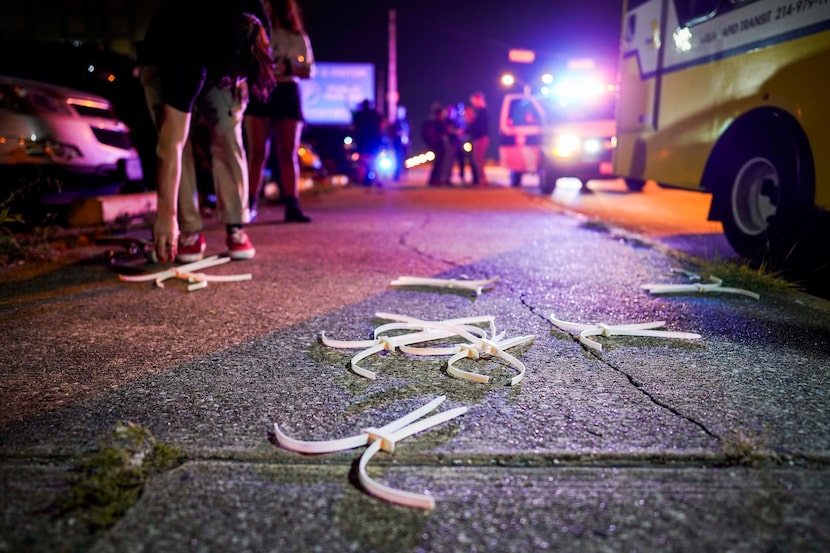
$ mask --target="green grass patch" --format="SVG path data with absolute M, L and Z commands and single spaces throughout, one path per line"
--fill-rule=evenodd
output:
M 15 226 L 22 225 L 24 221 L 22 214 L 16 212 L 13 207 L 13 203 L 19 192 L 12 192 L 0 202 L 0 267 L 8 264 L 26 258 L 26 251 L 24 247 L 17 239 L 12 229 Z
M 582 221 L 579 225 L 579 227 L 584 229 L 598 232 L 603 233 L 611 233 L 611 226 L 607 223 L 603 221 L 595 219 L 589 219 Z
M 119 422 L 112 434 L 98 451 L 82 459 L 77 469 L 81 475 L 80 479 L 72 485 L 67 496 L 57 502 L 60 514 L 76 517 L 94 531 L 111 527 L 139 500 L 145 483 L 154 475 L 170 469 L 182 463 L 184 458 L 179 451 L 156 440 L 148 430 L 139 425 L 129 422 Z
M 735 260 L 696 260 L 692 262 L 685 260 L 686 265 L 692 265 L 687 269 L 701 276 L 701 282 L 709 282 L 711 276 L 723 280 L 723 286 L 742 288 L 761 294 L 780 293 L 801 289 L 797 284 L 784 279 L 779 272 L 771 270 L 766 266 L 752 267 L 747 261 Z
M 767 447 L 766 431 L 736 429 L 729 432 L 719 440 L 719 445 L 725 457 L 724 462 L 725 466 L 734 466 L 757 467 L 770 462 L 777 463 L 782 462 L 783 458 Z

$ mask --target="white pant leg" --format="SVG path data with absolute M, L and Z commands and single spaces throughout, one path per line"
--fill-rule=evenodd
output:
M 177 204 L 178 213 L 177 217 L 181 232 L 189 233 L 199 231 L 204 226 L 199 211 L 196 187 L 195 167 L 190 136 L 189 135 L 183 151 L 181 169 L 182 173 Z M 155 66 L 142 66 L 140 72 L 140 80 L 143 87 L 149 111 L 156 129 L 160 128 L 163 109 L 158 72 Z
M 242 122 L 248 98 L 246 83 L 240 82 L 237 86 L 236 90 L 212 87 L 204 91 L 198 101 L 199 112 L 202 118 L 209 126 L 211 137 L 210 150 L 212 158 L 212 170 L 217 199 L 219 219 L 228 224 L 241 224 L 249 222 L 248 193 L 249 186 L 248 165 L 242 137 Z

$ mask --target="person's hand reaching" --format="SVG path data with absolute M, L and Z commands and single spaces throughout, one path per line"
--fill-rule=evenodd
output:
M 167 217 L 158 216 L 155 222 L 153 232 L 153 241 L 154 249 L 160 263 L 173 262 L 176 258 L 179 233 L 178 223 L 175 216 Z

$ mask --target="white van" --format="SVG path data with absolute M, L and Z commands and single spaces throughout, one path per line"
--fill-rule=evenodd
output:
M 541 191 L 546 194 L 553 192 L 558 178 L 573 177 L 585 182 L 591 179 L 613 177 L 612 157 L 616 133 L 615 108 L 616 89 L 605 74 L 591 66 L 587 68 L 573 66 L 553 77 L 553 83 L 538 95 L 508 93 L 504 96 L 501 107 L 499 125 L 499 147 L 501 164 L 511 172 L 511 185 L 520 186 L 522 173 L 538 173 Z
M 587 69 L 572 68 L 562 74 L 554 82 L 549 95 L 545 97 L 549 125 L 546 130 L 545 147 L 546 164 L 544 181 L 541 186 L 544 193 L 551 193 L 555 187 L 556 180 L 561 177 L 576 177 L 584 183 L 592 179 L 613 177 L 613 152 L 615 144 L 616 122 L 615 118 L 616 86 L 611 81 L 610 72 L 597 70 L 592 66 Z
M 499 120 L 499 152 L 500 164 L 510 171 L 511 185 L 515 187 L 520 186 L 522 175 L 526 173 L 541 173 L 543 169 L 542 144 L 543 131 L 546 125 L 546 115 L 544 107 L 537 99 L 529 95 L 508 93 L 503 97 Z

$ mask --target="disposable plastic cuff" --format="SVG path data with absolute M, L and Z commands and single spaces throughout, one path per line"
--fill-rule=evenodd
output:
M 496 331 L 495 326 L 495 316 L 483 316 L 456 318 L 439 321 L 428 321 L 409 316 L 384 312 L 376 312 L 375 316 L 382 319 L 419 325 L 423 328 L 433 328 L 436 324 L 451 325 L 461 325 L 488 324 L 490 330 L 491 336 L 494 336 Z
M 356 348 L 366 348 L 352 357 L 350 367 L 354 373 L 373 381 L 377 376 L 375 372 L 362 367 L 358 364 L 371 355 L 385 350 L 390 351 L 415 343 L 433 341 L 459 335 L 473 341 L 485 339 L 487 332 L 473 324 L 489 324 L 491 334 L 495 333 L 494 316 L 483 316 L 449 319 L 445 321 L 425 321 L 413 317 L 382 312 L 377 312 L 376 317 L 394 321 L 375 328 L 373 340 L 357 340 L 351 341 L 331 339 L 321 332 L 321 342 L 330 347 L 347 349 Z M 408 328 L 417 332 L 392 336 L 383 336 L 382 333 L 394 330 L 407 330 Z
M 697 282 L 686 284 L 659 284 L 653 283 L 641 285 L 641 288 L 646 290 L 653 294 L 671 294 L 694 293 L 727 293 L 747 296 L 756 299 L 760 299 L 760 295 L 754 292 L 743 289 L 731 287 L 722 287 L 722 280 L 714 276 L 710 276 L 711 284 L 705 284 Z
M 230 257 L 211 256 L 195 262 L 182 265 L 181 266 L 154 273 L 149 273 L 138 275 L 125 275 L 119 274 L 119 279 L 126 282 L 140 282 L 153 281 L 159 279 L 164 280 L 175 277 L 177 272 L 191 272 L 214 266 L 220 265 L 231 261 Z
M 579 339 L 580 343 L 587 347 L 598 351 L 602 351 L 602 345 L 598 342 L 589 338 L 593 336 L 604 336 L 608 337 L 618 335 L 636 336 L 679 339 L 700 339 L 701 335 L 694 333 L 652 330 L 665 326 L 665 321 L 660 321 L 620 325 L 572 323 L 558 319 L 553 315 L 548 316 L 554 325 L 563 330 L 576 330 L 580 331 Z
M 418 423 L 415 423 L 396 432 L 390 436 L 370 435 L 373 441 L 361 456 L 358 467 L 358 480 L 369 493 L 377 497 L 396 504 L 428 510 L 435 509 L 435 500 L 431 496 L 395 489 L 380 483 L 369 477 L 366 468 L 372 457 L 381 449 L 391 452 L 394 448 L 395 442 L 408 436 L 449 420 L 467 412 L 467 407 L 460 407 L 433 416 Z M 372 432 L 372 429 L 366 429 L 366 432 Z
M 484 355 L 488 355 L 502 359 L 518 371 L 517 375 L 511 378 L 510 385 L 515 385 L 523 380 L 526 370 L 525 365 L 516 357 L 504 351 L 506 349 L 532 342 L 536 337 L 532 335 L 527 335 L 504 340 L 500 339 L 494 341 L 486 340 L 475 340 L 475 343 L 462 344 L 440 347 L 421 347 L 401 346 L 400 350 L 407 354 L 428 356 L 441 355 L 451 355 L 447 365 L 447 372 L 451 375 L 459 378 L 481 383 L 489 383 L 489 377 L 481 374 L 456 368 L 455 363 L 465 358 L 479 359 Z
M 466 407 L 454 408 L 419 421 L 423 416 L 433 410 L 445 400 L 447 396 L 439 396 L 423 406 L 379 428 L 365 428 L 359 435 L 329 441 L 304 441 L 293 439 L 281 431 L 275 422 L 274 427 L 275 436 L 279 444 L 286 449 L 303 453 L 315 454 L 337 452 L 370 444 L 361 456 L 358 469 L 358 479 L 367 492 L 379 498 L 401 505 L 426 509 L 434 509 L 435 499 L 429 496 L 395 489 L 379 483 L 369 477 L 366 468 L 372 457 L 381 449 L 391 453 L 398 441 L 452 419 L 468 412 Z
M 347 349 L 354 348 L 367 348 L 352 357 L 350 364 L 351 370 L 359 375 L 372 380 L 376 379 L 376 372 L 360 367 L 358 363 L 370 356 L 385 350 L 393 351 L 402 345 L 450 337 L 453 333 L 434 331 L 421 331 L 390 337 L 379 337 L 373 340 L 346 341 L 328 339 L 323 332 L 320 338 L 323 344 L 331 347 Z
M 188 281 L 187 291 L 192 291 L 207 287 L 209 282 L 234 282 L 253 279 L 251 274 L 225 275 L 211 275 L 193 272 L 206 268 L 230 262 L 232 258 L 226 257 L 212 256 L 202 260 L 160 272 L 141 275 L 119 275 L 119 279 L 126 282 L 139 282 L 154 281 L 157 287 L 164 288 L 164 281 L 173 278 Z
M 473 291 L 476 295 L 480 295 L 484 290 L 492 287 L 495 283 L 499 281 L 499 277 L 495 277 L 490 279 L 476 280 L 440 279 L 436 278 L 405 276 L 401 276 L 391 282 L 390 286 L 417 286 L 436 287 L 452 289 L 461 289 Z

